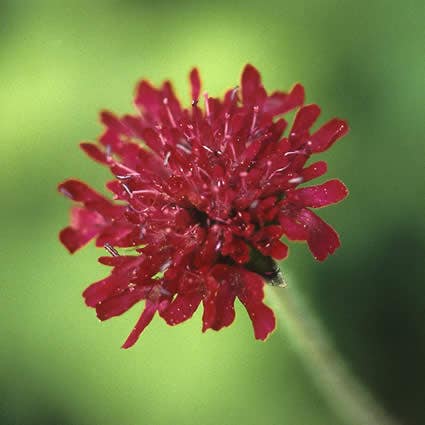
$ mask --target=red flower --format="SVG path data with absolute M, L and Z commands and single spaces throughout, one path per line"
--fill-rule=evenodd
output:
M 273 259 L 285 259 L 288 249 L 280 238 L 306 241 L 316 259 L 323 260 L 339 246 L 338 234 L 310 210 L 338 202 L 347 195 L 347 188 L 337 179 L 317 186 L 298 188 L 299 185 L 326 173 L 326 163 L 321 161 L 305 166 L 311 155 L 324 151 L 347 132 L 347 123 L 335 118 L 312 133 L 311 128 L 321 112 L 316 104 L 304 106 L 304 88 L 296 84 L 289 93 L 277 92 L 267 95 L 256 68 L 248 64 L 243 71 L 240 92 L 237 88 L 228 90 L 222 100 L 204 95 L 204 109 L 198 105 L 201 82 L 196 68 L 190 74 L 192 106 L 183 109 L 168 81 L 158 90 L 145 80 L 138 85 L 135 100 L 137 114 L 118 117 L 107 111 L 100 113 L 105 130 L 99 139 L 100 144 L 82 143 L 81 147 L 92 159 L 109 167 L 114 177 L 106 186 L 115 195 L 112 202 L 79 181 L 68 180 L 59 185 L 59 190 L 78 204 L 71 212 L 71 225 L 59 233 L 62 242 L 72 253 L 93 239 L 113 256 L 99 258 L 100 263 L 113 267 L 110 275 L 88 287 L 83 294 L 87 305 L 96 309 L 101 321 L 121 314 L 140 301 L 145 300 L 144 311 L 123 347 L 127 348 L 135 343 L 156 312 L 171 326 L 189 319 L 203 303 L 203 331 L 228 326 L 235 320 L 234 302 L 237 297 L 246 308 L 252 321 L 256 339 L 264 339 L 276 327 L 273 312 L 263 302 L 264 279 L 275 279 L 278 269 Z M 282 135 L 288 124 L 280 115 L 299 107 L 288 137 Z M 118 249 L 133 247 L 133 255 L 120 255 Z

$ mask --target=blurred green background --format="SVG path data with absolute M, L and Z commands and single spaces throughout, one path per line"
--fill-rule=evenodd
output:
M 107 172 L 86 159 L 77 146 L 78 141 L 94 139 L 101 132 L 96 113 L 104 107 L 120 113 L 131 111 L 131 98 L 136 81 L 145 76 L 157 83 L 171 76 L 181 96 L 188 102 L 187 73 L 193 64 L 200 67 L 205 88 L 214 96 L 237 84 L 244 64 L 250 61 L 261 70 L 267 89 L 287 89 L 298 80 L 306 86 L 307 100 L 322 105 L 322 121 L 336 115 L 350 120 L 351 133 L 321 158 L 329 161 L 329 175 L 344 180 L 352 193 L 346 202 L 319 212 L 340 232 L 343 247 L 323 265 L 314 261 L 304 245 L 292 245 L 291 255 L 282 267 L 290 276 L 290 288 L 295 286 L 319 317 L 352 370 L 401 424 L 425 424 L 425 318 L 424 259 L 425 248 L 424 95 L 424 0 L 389 1 L 238 1 L 190 2 L 165 0 L 17 1 L 0 2 L 0 179 L 2 236 L 1 240 L 0 325 L 0 425 L 8 425 L 237 424 L 342 425 L 309 373 L 285 330 L 284 316 L 276 333 L 265 343 L 255 342 L 247 315 L 240 309 L 235 325 L 220 332 L 200 333 L 200 316 L 174 329 L 156 319 L 133 349 L 126 351 L 119 348 L 139 315 L 140 306 L 120 318 L 101 324 L 84 304 L 80 293 L 87 285 L 108 272 L 95 261 L 99 253 L 92 246 L 71 257 L 57 241 L 57 231 L 67 223 L 69 203 L 54 192 L 57 183 L 68 177 L 78 177 L 101 189 Z

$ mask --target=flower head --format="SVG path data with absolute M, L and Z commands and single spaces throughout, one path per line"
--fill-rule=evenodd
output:
M 316 104 L 304 106 L 304 88 L 297 84 L 288 92 L 266 93 L 256 68 L 248 64 L 242 73 L 241 87 L 228 90 L 222 99 L 209 97 L 205 92 L 199 102 L 201 83 L 197 69 L 190 73 L 192 104 L 187 108 L 182 107 L 169 82 L 156 89 L 145 79 L 138 85 L 135 98 L 136 114 L 118 117 L 106 110 L 100 114 L 105 129 L 97 144 L 82 143 L 81 147 L 90 158 L 110 168 L 114 178 L 106 184 L 114 199 L 107 199 L 80 181 L 68 180 L 59 185 L 59 191 L 77 203 L 71 211 L 71 224 L 60 232 L 60 239 L 72 254 L 92 239 L 111 254 L 98 260 L 112 269 L 110 275 L 88 287 L 83 294 L 87 305 L 95 309 L 101 321 L 121 314 L 140 301 L 145 300 L 143 313 L 122 347 L 131 347 L 157 312 L 170 326 L 186 321 L 203 304 L 203 331 L 210 329 L 218 330 L 231 324 L 235 318 L 234 303 L 237 297 L 246 308 L 253 324 L 255 337 L 263 340 L 276 326 L 272 310 L 263 303 L 265 278 L 275 282 L 278 269 L 273 259 L 282 260 L 287 256 L 288 248 L 280 239 L 306 241 L 315 258 L 322 261 L 340 245 L 335 231 L 310 210 L 340 201 L 348 194 L 345 186 L 337 179 L 320 185 L 301 188 L 297 186 L 325 174 L 326 162 L 320 161 L 305 166 L 311 155 L 324 151 L 347 132 L 347 122 L 334 118 L 315 131 L 310 131 L 321 110 Z M 283 136 L 288 122 L 281 116 L 295 108 L 299 108 L 288 136 Z M 132 255 L 120 253 L 120 248 L 132 248 Z

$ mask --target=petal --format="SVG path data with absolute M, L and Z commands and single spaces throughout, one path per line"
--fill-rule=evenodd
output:
M 289 93 L 277 92 L 268 97 L 264 104 L 263 111 L 276 115 L 285 113 L 303 104 L 305 96 L 304 88 L 301 84 L 296 84 Z
M 156 89 L 147 81 L 143 79 L 139 84 L 136 91 L 136 95 L 135 102 L 136 106 L 143 110 L 141 112 L 147 112 L 152 115 L 156 116 L 163 104 L 162 99 L 161 91 Z
M 206 280 L 206 285 L 207 293 L 203 300 L 203 310 L 204 308 L 202 319 L 203 324 L 202 331 L 203 332 L 212 327 L 215 321 L 216 315 L 216 307 L 215 300 L 219 286 L 218 282 L 211 276 L 208 276 Z
M 89 143 L 81 143 L 80 146 L 83 151 L 91 158 L 94 160 L 103 164 L 108 164 L 107 158 L 105 153 L 97 146 L 95 144 Z
M 90 307 L 96 307 L 100 303 L 117 294 L 121 290 L 123 290 L 128 287 L 129 283 L 128 277 L 127 280 L 123 275 L 115 274 L 111 274 L 111 275 L 101 280 L 94 283 L 87 287 L 83 293 L 86 305 Z
M 170 325 L 176 325 L 181 323 L 192 317 L 199 305 L 201 301 L 202 297 L 199 292 L 194 292 L 190 294 L 178 294 L 165 311 L 161 313 L 161 317 Z
M 218 249 L 220 246 L 221 231 L 218 226 L 213 226 L 207 229 L 208 233 L 205 239 L 203 240 L 202 245 L 198 251 L 197 255 L 194 259 L 194 263 L 196 267 L 200 268 L 204 266 L 211 266 L 215 261 L 217 257 L 218 253 Z
M 96 241 L 96 247 L 103 247 L 107 243 L 114 245 L 120 245 L 120 243 L 125 242 L 125 238 L 131 234 L 137 227 L 130 223 L 125 222 L 121 223 L 118 221 L 114 221 L 111 225 L 105 226 L 103 230 L 100 234 Z
M 130 134 L 127 127 L 121 122 L 119 118 L 115 116 L 112 112 L 108 111 L 102 111 L 100 114 L 100 118 L 102 123 L 108 128 L 116 132 L 117 133 L 122 133 L 127 135 L 131 135 Z
M 319 106 L 315 104 L 311 104 L 303 107 L 299 110 L 295 118 L 294 123 L 291 130 L 291 135 L 295 134 L 297 135 L 304 132 L 309 130 L 317 119 L 321 111 Z
M 219 289 L 215 300 L 216 314 L 214 324 L 210 327 L 215 330 L 219 330 L 232 324 L 234 320 L 235 316 L 234 303 L 236 295 L 230 288 L 228 284 L 222 284 Z
M 276 322 L 275 317 L 273 311 L 269 307 L 262 303 L 258 303 L 254 304 L 245 304 L 248 313 L 253 324 L 254 332 L 256 339 L 265 340 L 268 336 L 276 327 Z
M 256 233 L 252 241 L 254 245 L 263 255 L 273 257 L 277 259 L 282 259 L 286 257 L 288 252 L 288 248 L 286 245 L 279 241 L 284 232 L 281 226 L 277 225 L 271 225 L 266 227 L 265 227 Z
M 264 282 L 262 278 L 255 273 L 243 270 L 241 274 L 244 284 L 242 288 L 238 293 L 238 297 L 245 307 L 253 324 L 255 338 L 258 339 L 265 340 L 270 333 L 275 329 L 276 323 L 273 311 L 262 302 L 264 297 Z
M 271 245 L 270 249 L 268 249 L 269 254 L 268 255 L 278 260 L 282 260 L 287 257 L 288 253 L 288 247 L 283 243 L 279 240 L 276 240 L 271 243 Z
M 192 100 L 196 100 L 195 101 L 199 99 L 201 84 L 199 73 L 197 68 L 193 68 L 191 72 L 190 73 L 191 95 Z
M 324 125 L 312 135 L 308 144 L 312 152 L 322 152 L 326 150 L 337 140 L 345 135 L 348 131 L 348 126 L 347 122 L 336 118 L 331 120 Z
M 237 294 L 233 288 L 235 283 L 235 271 L 234 273 L 235 268 L 220 264 L 218 264 L 212 268 L 211 273 L 218 283 L 219 285 L 215 299 L 215 305 L 216 313 L 214 323 L 209 327 L 215 330 L 219 330 L 232 324 L 235 317 L 234 302 Z M 236 277 L 239 278 L 239 274 Z
M 326 259 L 328 255 L 333 253 L 340 245 L 339 237 L 335 230 L 322 220 L 318 216 L 308 209 L 301 209 L 298 214 L 297 219 L 308 228 L 309 234 L 307 241 L 310 249 L 316 260 L 322 261 Z
M 128 265 L 132 263 L 133 263 L 133 265 L 135 260 L 141 258 L 141 256 L 132 255 L 124 256 L 126 255 L 122 255 L 113 257 L 109 256 L 103 256 L 98 258 L 98 262 L 104 265 L 116 267 L 120 268 Z
M 322 161 L 318 161 L 303 169 L 300 173 L 303 182 L 306 182 L 319 177 L 326 173 L 327 171 L 327 166 L 326 162 Z
M 68 249 L 71 254 L 86 244 L 100 233 L 104 227 L 105 221 L 101 215 L 94 211 L 90 211 L 84 208 L 75 207 L 71 209 L 71 226 L 64 228 L 59 235 L 60 240 L 64 246 Z
M 122 348 L 126 349 L 131 347 L 136 343 L 140 335 L 146 327 L 152 320 L 158 307 L 158 303 L 153 303 L 147 300 L 144 310 L 132 331 L 122 346 Z
M 245 66 L 243 71 L 241 80 L 242 90 L 242 99 L 244 105 L 252 105 L 256 104 L 263 103 L 266 97 L 266 94 L 263 87 L 261 83 L 261 77 L 257 69 L 249 64 Z
M 304 206 L 315 208 L 318 208 L 339 202 L 348 195 L 348 191 L 344 184 L 340 180 L 334 179 L 319 185 L 295 190 L 291 195 L 297 202 Z
M 122 293 L 114 297 L 107 299 L 96 306 L 97 317 L 103 321 L 108 319 L 122 314 L 131 308 L 135 304 L 142 299 L 143 299 L 146 294 L 146 288 L 131 288 L 133 289 L 128 289 Z
M 69 198 L 77 202 L 89 202 L 103 200 L 104 198 L 84 183 L 80 181 L 71 179 L 62 183 L 58 186 L 58 190 L 63 194 Z
M 288 239 L 296 241 L 304 241 L 308 239 L 308 232 L 306 226 L 283 214 L 279 215 L 279 221 L 281 225 L 284 232 Z

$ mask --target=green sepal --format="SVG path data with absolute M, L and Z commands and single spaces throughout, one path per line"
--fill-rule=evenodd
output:
M 264 256 L 262 253 L 257 250 L 253 249 L 250 256 L 250 261 L 244 266 L 249 270 L 254 272 L 262 276 L 269 285 L 281 287 L 286 287 L 287 283 L 277 262 L 272 258 L 268 256 Z

